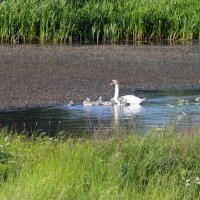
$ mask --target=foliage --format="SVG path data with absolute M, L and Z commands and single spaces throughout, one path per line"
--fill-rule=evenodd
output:
M 7 179 L 1 179 L 0 189 L 0 195 L 2 199 L 57 199 L 142 199 L 197 199 L 200 191 L 200 145 L 200 135 L 198 130 L 194 134 L 182 135 L 176 132 L 172 127 L 166 130 L 160 129 L 152 130 L 151 134 L 143 136 L 130 132 L 120 131 L 110 138 L 94 140 L 92 138 L 88 139 L 72 139 L 62 140 L 58 138 L 38 137 L 27 138 L 22 135 L 13 134 L 9 133 L 4 130 L 0 137 L 0 143 L 5 153 L 0 154 L 5 157 L 6 162 L 2 162 L 0 166 L 8 164 L 8 160 L 12 158 L 15 162 L 15 167 L 10 168 L 7 172 Z
M 195 39 L 199 39 L 200 27 L 200 5 L 198 0 L 184 1 L 186 0 L 140 0 L 142 1 L 134 0 L 111 0 L 53 0 L 49 1 L 45 0 L 4 0 L 0 5 L 0 34 L 1 42 L 21 43 L 22 42 L 41 42 L 70 43 L 94 42 L 98 44 L 99 42 L 108 43 L 119 43 L 123 41 L 129 42 L 137 40 L 157 40 L 164 39 L 175 40 L 179 39 L 184 40 Z

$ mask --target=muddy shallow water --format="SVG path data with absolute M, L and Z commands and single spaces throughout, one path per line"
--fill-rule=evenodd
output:
M 123 106 L 113 105 L 115 106 L 84 106 L 80 104 L 73 106 L 69 106 L 65 104 L 55 106 L 40 108 L 35 108 L 22 111 L 6 112 L 0 112 L 0 127 L 8 127 L 13 130 L 20 132 L 24 130 L 28 133 L 35 131 L 44 132 L 49 135 L 53 136 L 61 134 L 67 136 L 72 135 L 86 137 L 90 133 L 101 133 L 95 135 L 101 135 L 104 133 L 111 133 L 116 129 L 123 128 L 123 130 L 126 128 L 136 130 L 142 133 L 147 133 L 152 128 L 162 128 L 172 124 L 174 128 L 182 129 L 185 132 L 190 132 L 191 134 L 192 129 L 198 127 L 200 122 L 200 90 L 197 89 L 193 90 L 189 89 L 185 90 L 146 90 L 138 91 L 139 96 L 147 97 L 143 105 Z
M 69 46 L 43 45 L 0 45 L 0 92 L 1 96 L 0 103 L 0 110 L 12 110 L 53 105 L 60 104 L 64 104 L 70 100 L 74 100 L 77 104 L 87 97 L 95 99 L 102 95 L 104 99 L 110 99 L 113 95 L 113 88 L 109 86 L 111 80 L 116 79 L 120 82 L 120 95 L 134 93 L 136 89 L 155 89 L 178 88 L 199 88 L 200 72 L 200 45 L 172 46 L 131 46 L 127 45 L 113 46 Z

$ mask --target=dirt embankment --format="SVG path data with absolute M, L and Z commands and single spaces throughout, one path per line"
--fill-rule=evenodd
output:
M 111 80 L 116 79 L 120 82 L 121 94 L 129 93 L 133 93 L 135 89 L 158 89 L 188 87 L 200 87 L 200 46 L 106 46 L 83 46 L 79 47 L 59 46 L 17 45 L 0 46 L 0 93 L 1 97 L 0 102 L 0 110 L 8 110 L 19 109 L 29 107 L 44 106 L 62 103 L 72 100 L 79 103 L 88 96 L 94 100 L 101 96 L 105 99 L 110 99 L 113 95 L 114 89 L 109 86 Z

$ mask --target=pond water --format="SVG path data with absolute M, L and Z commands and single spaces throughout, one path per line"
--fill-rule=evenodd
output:
M 83 132 L 90 132 L 96 130 L 101 131 L 118 127 L 138 128 L 145 131 L 153 127 L 161 127 L 164 125 L 172 123 L 177 127 L 187 129 L 197 125 L 200 123 L 200 97 L 200 90 L 189 89 L 185 90 L 150 90 L 136 91 L 137 96 L 148 98 L 142 106 L 89 106 L 77 105 L 73 106 L 63 105 L 58 105 L 53 107 L 37 108 L 22 111 L 8 112 L 0 112 L 0 123 L 1 127 L 7 127 L 21 131 L 25 129 L 28 132 L 41 130 L 52 136 L 62 131 L 66 134 L 83 134 Z

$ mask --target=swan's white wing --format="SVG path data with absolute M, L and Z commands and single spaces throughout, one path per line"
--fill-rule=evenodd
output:
M 124 95 L 126 96 L 121 96 L 123 97 L 123 101 L 129 104 L 140 104 L 146 99 L 142 99 L 133 95 Z

